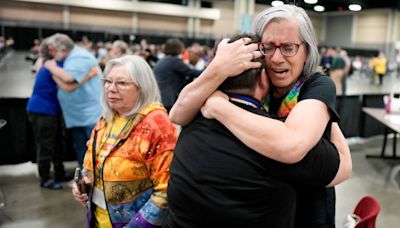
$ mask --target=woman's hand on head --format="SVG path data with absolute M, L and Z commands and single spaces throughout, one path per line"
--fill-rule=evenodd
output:
M 251 38 L 243 38 L 228 44 L 229 39 L 223 39 L 218 45 L 217 51 L 214 58 L 210 63 L 209 67 L 216 67 L 219 72 L 229 77 L 235 76 L 239 74 L 248 69 L 261 67 L 262 64 L 259 62 L 254 62 L 251 60 L 259 58 L 263 55 L 258 49 L 258 43 L 251 43 Z
M 201 112 L 204 117 L 208 119 L 214 119 L 213 110 L 219 107 L 220 102 L 225 102 L 229 100 L 229 97 L 224 93 L 218 90 L 217 90 L 208 98 L 204 104 L 201 109 Z
M 208 97 L 212 94 L 225 79 L 231 76 L 236 76 L 248 69 L 253 68 L 261 67 L 261 62 L 251 62 L 252 58 L 260 58 L 262 55 L 258 49 L 258 44 L 252 43 L 250 38 L 243 38 L 228 44 L 229 39 L 225 39 L 220 42 L 217 49 L 217 52 L 214 58 L 198 78 L 182 89 L 176 102 L 170 111 L 169 116 L 172 122 L 183 126 L 189 124 L 196 116 Z M 206 107 L 203 112 L 207 112 Z M 204 113 L 207 117 L 208 113 Z

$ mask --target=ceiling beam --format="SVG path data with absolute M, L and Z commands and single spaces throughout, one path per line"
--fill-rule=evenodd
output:
M 213 20 L 218 20 L 220 17 L 220 10 L 218 9 L 196 8 L 185 6 L 176 5 L 164 3 L 142 2 L 137 1 L 109 0 L 14 0 L 21 2 L 37 3 L 55 5 L 78 7 L 95 9 L 108 10 L 128 12 L 132 12 L 152 14 L 161 15 L 183 17 L 188 17 Z

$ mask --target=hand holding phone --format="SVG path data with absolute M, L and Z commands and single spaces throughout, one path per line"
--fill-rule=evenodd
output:
M 83 178 L 83 175 L 80 169 L 81 168 L 76 168 L 74 176 L 74 181 L 76 184 L 81 194 L 90 192 L 89 191 L 89 187 L 85 182 Z

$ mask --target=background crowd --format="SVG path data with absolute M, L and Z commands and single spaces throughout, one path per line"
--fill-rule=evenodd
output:
M 396 52 L 393 56 L 387 56 L 382 52 L 373 52 L 365 54 L 356 53 L 352 50 L 348 50 L 338 47 L 329 47 L 319 46 L 320 56 L 320 60 L 319 64 L 326 74 L 330 75 L 334 81 L 337 88 L 337 95 L 345 95 L 347 90 L 346 82 L 349 77 L 360 78 L 365 78 L 369 80 L 371 85 L 382 86 L 384 76 L 400 75 L 400 52 Z M 108 41 L 92 41 L 86 36 L 82 36 L 81 39 L 76 41 L 76 44 L 86 49 L 95 56 L 101 68 L 104 69 L 105 64 L 111 59 L 125 55 L 137 55 L 143 57 L 153 69 L 159 60 L 166 56 L 165 49 L 166 42 L 157 44 L 148 42 L 148 40 L 143 39 L 136 42 L 120 40 Z M 212 47 L 195 42 L 187 44 L 181 42 L 182 50 L 175 53 L 186 65 L 195 70 L 202 71 L 212 57 Z M 41 62 L 37 60 L 39 56 L 40 39 L 35 39 L 29 55 L 25 58 L 33 63 L 32 71 L 36 72 L 40 66 Z M 5 55 L 6 49 L 12 48 L 13 41 L 11 37 L 8 41 L 4 37 L 0 37 L 0 58 Z M 190 76 L 185 78 L 185 83 L 189 83 L 194 77 Z

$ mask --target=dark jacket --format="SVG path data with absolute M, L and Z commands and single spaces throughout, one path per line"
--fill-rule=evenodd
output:
M 181 59 L 176 56 L 168 55 L 158 61 L 154 68 L 154 72 L 159 88 L 161 92 L 162 102 L 165 107 L 168 108 L 172 107 L 176 100 L 181 90 L 187 83 L 191 81 L 201 73 L 201 71 L 191 69 L 191 68 L 184 63 Z

